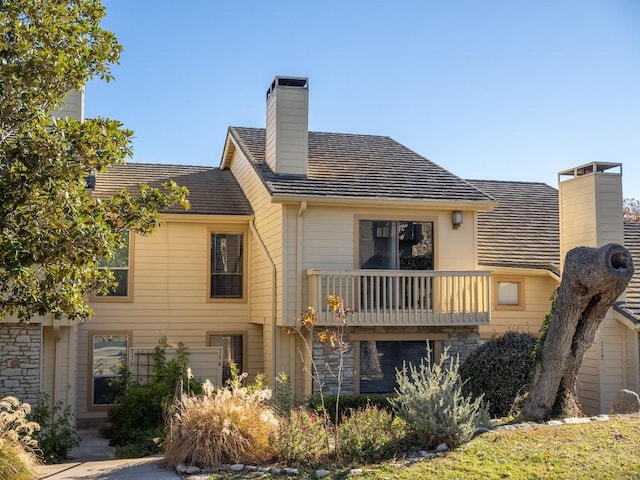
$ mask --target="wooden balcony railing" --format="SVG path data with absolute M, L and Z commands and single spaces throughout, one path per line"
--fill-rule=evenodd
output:
M 334 313 L 328 310 L 326 300 L 328 295 L 341 296 L 345 305 L 354 311 L 348 321 L 350 326 L 446 326 L 483 325 L 489 323 L 490 303 L 490 271 L 440 271 L 370 270 L 333 271 L 308 269 L 309 304 L 316 309 L 318 326 L 335 324 Z

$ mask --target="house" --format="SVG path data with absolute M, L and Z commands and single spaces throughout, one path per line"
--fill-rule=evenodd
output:
M 569 250 L 578 246 L 598 247 L 613 242 L 625 245 L 638 265 L 640 257 L 640 224 L 622 222 L 622 164 L 594 162 L 559 172 L 559 191 L 544 184 L 532 183 L 470 180 L 471 184 L 497 199 L 498 207 L 492 211 L 479 213 L 478 222 L 478 254 L 480 268 L 491 268 L 493 281 L 493 306 L 490 325 L 481 327 L 482 337 L 501 334 L 510 329 L 535 333 L 541 318 L 549 309 L 548 299 L 560 282 L 561 262 Z M 607 412 L 615 394 L 623 388 L 640 391 L 640 272 L 637 268 L 624 296 L 610 311 L 602 322 L 594 343 L 585 355 L 578 379 L 578 392 L 584 412 L 592 414 Z M 518 306 L 498 306 L 505 287 Z M 506 287 L 500 285 L 504 279 Z
M 344 393 L 392 392 L 397 365 L 424 357 L 426 341 L 436 356 L 446 348 L 463 358 L 483 340 L 514 329 L 536 333 L 550 306 L 550 297 L 559 283 L 563 254 L 573 243 L 599 245 L 612 236 L 585 236 L 610 220 L 621 223 L 615 233 L 622 242 L 622 219 L 614 214 L 621 194 L 621 166 L 598 164 L 571 170 L 559 191 L 542 184 L 462 179 L 386 136 L 308 132 L 308 79 L 277 76 L 267 89 L 267 128 L 230 127 L 223 145 L 220 168 L 139 164 L 119 165 L 98 176 L 94 195 L 103 196 L 144 182 L 156 186 L 169 179 L 190 189 L 191 210 L 164 211 L 162 228 L 149 237 L 132 236 L 111 266 L 121 283 L 110 295 L 90 299 L 95 317 L 83 324 L 35 319 L 27 326 L 3 323 L 1 329 L 32 328 L 28 350 L 41 351 L 39 358 L 30 360 L 33 382 L 4 383 L 16 391 L 41 388 L 73 406 L 80 426 L 103 421 L 110 402 L 110 385 L 124 362 L 143 381 L 149 370 L 149 353 L 161 338 L 174 347 L 182 342 L 189 348 L 195 373 L 221 383 L 228 377 L 230 361 L 238 364 L 251 375 L 264 372 L 271 383 L 280 371 L 289 374 L 294 394 L 303 399 L 313 388 L 308 371 L 312 361 L 321 367 L 326 392 L 335 391 L 338 356 L 314 339 L 308 349 L 301 337 L 288 332 L 307 305 L 316 308 L 318 329 L 336 327 L 336 320 L 326 304 L 327 295 L 339 295 L 352 310 L 344 336 L 351 346 L 344 356 Z M 605 412 L 612 395 L 623 386 L 638 390 L 638 319 L 638 281 L 629 290 L 627 302 L 618 305 L 607 320 L 581 377 L 587 408 Z M 575 219 L 585 203 L 614 205 L 604 217 Z M 640 230 L 630 227 L 629 245 L 639 246 Z M 562 222 L 563 211 L 568 211 L 575 222 Z

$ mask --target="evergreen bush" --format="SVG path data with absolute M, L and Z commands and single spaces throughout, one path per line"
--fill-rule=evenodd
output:
M 470 354 L 460 367 L 460 377 L 465 382 L 464 391 L 467 395 L 477 396 L 483 394 L 489 408 L 489 412 L 492 417 L 504 417 L 510 414 L 515 401 L 518 395 L 529 381 L 533 366 L 532 352 L 536 343 L 535 337 L 527 334 L 515 332 L 509 332 L 500 337 L 489 340 Z
M 482 402 L 482 395 L 476 398 L 464 394 L 459 376 L 459 359 L 450 357 L 446 348 L 438 363 L 432 363 L 430 350 L 418 366 L 408 364 L 396 373 L 397 396 L 389 400 L 397 415 L 405 421 L 414 440 L 422 447 L 432 448 L 443 442 L 450 447 L 455 447 L 470 440 L 480 425 L 488 423 L 489 419 L 488 413 Z

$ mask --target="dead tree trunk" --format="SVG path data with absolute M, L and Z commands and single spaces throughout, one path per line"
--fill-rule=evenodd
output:
M 607 311 L 624 291 L 634 272 L 632 257 L 626 248 L 617 244 L 609 244 L 599 248 L 581 247 L 575 248 L 567 253 L 556 305 L 544 342 L 541 355 L 534 368 L 532 385 L 522 413 L 526 417 L 540 420 L 550 417 L 564 415 L 576 415 L 581 413 L 576 393 L 576 378 L 585 353 L 592 344 L 599 326 Z

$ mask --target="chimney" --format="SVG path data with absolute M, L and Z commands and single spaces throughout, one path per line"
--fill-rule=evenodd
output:
M 84 121 L 84 89 L 75 90 L 68 93 L 63 100 L 61 105 L 51 114 L 54 118 L 62 118 L 69 117 L 75 120 L 82 122 Z
M 292 77 L 275 77 L 267 92 L 266 153 L 266 161 L 272 171 L 277 174 L 306 176 L 308 159 L 308 78 Z
M 624 233 L 622 183 L 622 163 L 613 163 L 594 162 L 563 171 L 558 173 L 559 192 L 560 228 L 560 250 L 562 263 L 567 252 L 577 246 L 599 247 L 612 242 L 624 245 Z

